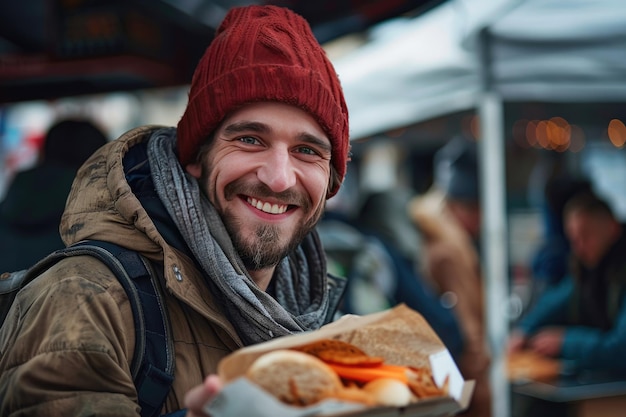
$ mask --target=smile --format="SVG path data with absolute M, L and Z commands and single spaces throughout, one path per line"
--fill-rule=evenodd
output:
M 274 214 L 281 214 L 286 212 L 288 208 L 288 205 L 280 204 L 269 204 L 271 203 L 261 201 L 251 197 L 248 197 L 247 200 L 248 203 L 257 209 L 267 213 Z

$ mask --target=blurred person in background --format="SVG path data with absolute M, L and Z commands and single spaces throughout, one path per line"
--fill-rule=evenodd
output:
M 421 235 L 423 244 L 419 256 L 422 273 L 439 297 L 442 303 L 452 309 L 459 323 L 463 342 L 463 350 L 458 361 L 459 368 L 465 379 L 472 379 L 476 381 L 474 393 L 468 410 L 462 415 L 487 417 L 491 415 L 491 390 L 489 380 L 490 354 L 486 340 L 483 293 L 479 251 L 479 239 L 481 227 L 481 217 L 477 152 L 475 143 L 460 137 L 452 139 L 434 154 L 434 179 L 432 187 L 425 194 L 414 197 L 409 203 L 409 215 Z
M 0 206 L 0 273 L 25 269 L 54 250 L 64 247 L 59 231 L 59 224 L 72 183 L 79 167 L 91 156 L 93 152 L 108 141 L 104 132 L 91 121 L 82 119 L 64 119 L 56 122 L 47 131 L 36 165 L 15 175 Z
M 623 225 L 616 219 L 610 206 L 593 192 L 586 191 L 574 195 L 566 204 L 563 212 L 564 230 L 569 242 L 572 254 L 567 275 L 559 284 L 549 288 L 511 333 L 508 350 L 512 352 L 528 349 L 538 354 L 563 360 L 568 373 L 592 372 L 626 376 L 626 364 L 621 360 L 626 348 L 626 255 L 626 236 Z M 554 407 L 539 401 L 527 401 L 522 403 L 518 401 L 516 407 L 518 415 L 550 415 Z M 552 407 L 546 411 L 538 407 Z
M 421 275 L 418 259 L 421 245 L 419 233 L 412 224 L 408 214 L 408 203 L 416 193 L 406 187 L 397 187 L 380 191 L 374 191 L 365 196 L 362 206 L 354 222 L 355 226 L 364 236 L 361 250 L 355 256 L 350 271 L 343 309 L 347 313 L 364 315 L 390 308 L 403 303 L 422 314 L 457 361 L 464 346 L 457 318 L 451 310 L 440 303 L 439 296 Z
M 616 218 L 610 206 L 593 192 L 586 190 L 572 196 L 563 208 L 563 225 L 571 250 L 571 256 L 566 276 L 558 283 L 548 288 L 511 332 L 508 349 L 509 354 L 525 350 L 544 356 L 561 360 L 562 373 L 574 375 L 586 374 L 598 378 L 626 378 L 626 366 L 621 359 L 626 349 L 626 239 L 623 226 Z M 569 403 L 554 403 L 514 393 L 512 397 L 513 415 L 522 417 L 527 415 L 542 416 L 563 415 L 572 411 Z
M 571 197 L 581 192 L 592 192 L 592 184 L 588 179 L 573 175 L 562 174 L 549 178 L 544 187 L 544 199 L 541 210 L 543 225 L 542 240 L 531 261 L 532 283 L 531 297 L 526 308 L 531 307 L 545 290 L 559 284 L 567 274 L 568 264 L 570 257 L 570 245 L 564 229 L 563 214 L 563 209 Z
M 594 368 L 615 368 L 615 363 L 607 355 L 591 354 L 586 348 L 599 349 L 605 340 L 607 349 L 615 347 L 620 335 L 616 326 L 626 319 L 626 305 L 624 301 L 626 286 L 626 241 L 622 225 L 615 217 L 609 204 L 591 192 L 584 192 L 573 196 L 564 208 L 564 227 L 572 252 L 567 277 L 544 294 L 537 304 L 519 324 L 512 335 L 510 348 L 514 350 L 526 347 L 544 355 L 575 360 L 581 368 L 591 368 L 590 361 L 594 361 Z M 544 326 L 550 326 L 549 330 L 541 330 Z M 552 326 L 578 326 L 565 328 Z M 618 333 L 610 333 L 612 329 Z M 623 343 L 626 344 L 626 334 Z

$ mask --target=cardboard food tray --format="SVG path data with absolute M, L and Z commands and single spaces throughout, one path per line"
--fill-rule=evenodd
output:
M 218 365 L 218 373 L 225 385 L 219 396 L 207 406 L 206 411 L 214 417 L 227 417 L 240 415 L 264 417 L 300 417 L 309 416 L 340 417 L 357 416 L 380 417 L 398 416 L 411 417 L 441 417 L 455 415 L 467 407 L 473 390 L 474 381 L 464 381 L 450 354 L 436 334 L 420 314 L 403 304 L 389 310 L 362 316 L 348 315 L 315 331 L 275 339 L 271 341 L 240 349 L 224 358 Z M 448 376 L 449 396 L 424 399 L 401 408 L 385 406 L 373 407 L 334 400 L 326 400 L 309 407 L 295 407 L 284 404 L 249 381 L 244 376 L 247 369 L 260 355 L 274 350 L 294 347 L 326 338 L 342 340 L 353 344 L 372 356 L 382 356 L 388 364 L 430 368 L 436 383 L 441 387 Z M 249 405 L 254 404 L 253 410 Z

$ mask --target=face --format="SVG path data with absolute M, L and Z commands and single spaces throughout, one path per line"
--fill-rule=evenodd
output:
M 189 173 L 199 179 L 200 185 L 221 216 L 237 250 L 249 270 L 260 270 L 273 267 L 300 243 L 306 234 L 315 226 L 323 211 L 330 178 L 331 142 L 319 125 L 308 113 L 296 107 L 280 103 L 261 102 L 248 105 L 239 109 L 227 117 L 216 131 L 210 147 L 198 163 L 191 164 L 186 167 Z
M 479 238 L 481 231 L 481 211 L 479 206 L 477 203 L 456 201 L 449 201 L 448 206 L 453 213 L 455 217 L 470 236 L 476 240 Z
M 591 268 L 597 266 L 609 249 L 615 240 L 617 235 L 619 226 L 615 221 L 607 216 L 595 215 L 579 211 L 575 211 L 567 215 L 565 223 L 565 230 L 574 254 L 584 266 Z

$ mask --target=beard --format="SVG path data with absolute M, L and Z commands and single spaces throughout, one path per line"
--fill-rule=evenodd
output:
M 256 226 L 252 235 L 244 235 L 241 231 L 240 219 L 223 210 L 218 210 L 237 252 L 248 270 L 260 270 L 276 266 L 283 258 L 296 249 L 309 232 L 314 228 L 323 212 L 323 204 L 321 204 L 310 218 L 295 229 L 291 231 L 291 236 L 285 239 L 285 232 L 280 226 L 269 224 L 260 224 Z M 291 191 L 275 193 L 262 184 L 247 186 L 235 182 L 228 185 L 225 190 L 226 199 L 238 198 L 238 195 L 252 195 L 260 199 L 272 197 L 298 205 L 299 209 L 307 213 L 312 210 L 312 205 L 309 200 Z
M 244 234 L 242 230 L 244 226 L 243 220 L 222 207 L 219 203 L 216 189 L 209 193 L 208 170 L 204 171 L 201 180 L 211 202 L 219 213 L 236 251 L 240 257 L 246 269 L 253 271 L 262 270 L 276 266 L 281 260 L 296 249 L 306 236 L 315 226 L 323 214 L 324 206 L 322 201 L 308 219 L 293 230 L 289 231 L 292 235 L 285 239 L 286 231 L 282 227 L 271 224 L 258 224 L 254 229 L 253 233 Z M 224 196 L 227 201 L 237 198 L 241 195 L 249 195 L 259 199 L 273 198 L 296 206 L 305 213 L 309 213 L 314 209 L 311 200 L 300 193 L 290 190 L 279 193 L 275 193 L 262 183 L 254 184 L 247 184 L 242 181 L 234 181 L 226 186 L 224 190 Z
M 301 243 L 305 236 L 310 232 L 314 225 L 301 227 L 294 231 L 291 237 L 288 241 L 281 244 L 281 234 L 278 227 L 270 225 L 261 225 L 257 226 L 253 237 L 248 236 L 246 237 L 237 232 L 237 227 L 228 218 L 224 218 L 224 223 L 232 239 L 234 246 L 245 266 L 249 270 L 261 270 L 275 266 Z

